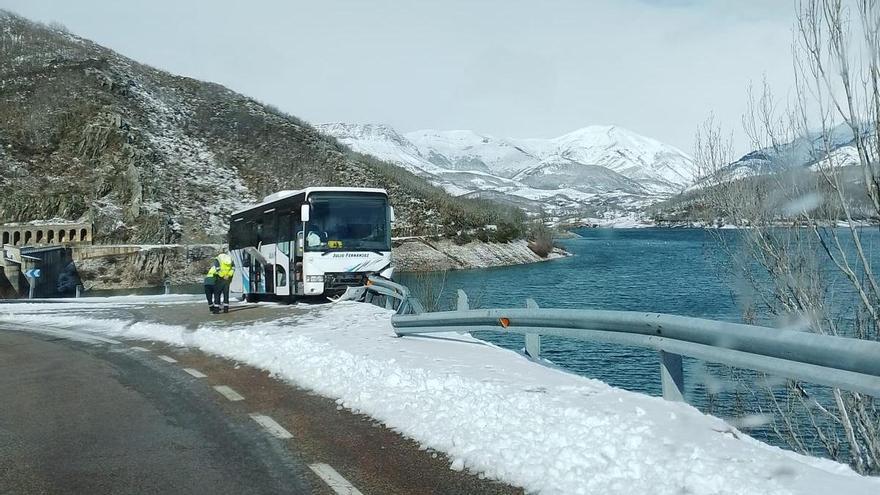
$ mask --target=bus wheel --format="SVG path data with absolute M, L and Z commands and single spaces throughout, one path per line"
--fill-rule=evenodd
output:
M 254 303 L 258 302 L 258 298 L 257 294 L 249 293 L 245 295 L 245 298 L 246 302 L 250 303 Z

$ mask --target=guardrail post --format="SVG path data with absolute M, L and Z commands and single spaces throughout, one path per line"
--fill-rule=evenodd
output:
M 164 294 L 166 295 L 170 295 L 171 293 L 171 282 L 166 280 L 164 283 Z
M 660 350 L 660 368 L 662 392 L 663 398 L 670 401 L 684 402 L 684 385 L 682 359 L 681 355 L 667 352 Z
M 424 308 L 420 302 L 417 298 L 411 296 L 407 296 L 406 301 L 406 314 L 420 314 L 425 312 Z
M 541 348 L 541 336 L 538 334 L 525 334 L 525 348 L 526 354 L 530 357 L 534 359 L 540 358 Z
M 457 311 L 465 311 L 469 310 L 469 299 L 465 291 L 461 289 L 458 289 L 457 294 Z
M 75 297 L 78 298 L 82 297 L 83 286 L 79 284 L 75 286 Z
M 541 336 L 538 334 L 525 334 L 525 351 L 528 356 L 533 359 L 539 359 L 541 352 Z M 530 309 L 538 309 L 538 304 L 532 299 L 530 298 L 526 300 L 526 307 Z

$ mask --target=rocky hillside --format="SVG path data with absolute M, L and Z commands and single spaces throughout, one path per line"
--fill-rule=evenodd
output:
M 220 242 L 225 237 L 229 212 L 278 190 L 320 185 L 362 185 L 388 188 L 398 214 L 397 231 L 402 234 L 452 232 L 489 225 L 518 224 L 523 220 L 517 212 L 485 201 L 457 199 L 408 172 L 373 159 L 357 155 L 303 121 L 219 85 L 176 76 L 136 62 L 80 37 L 0 11 L 0 223 L 55 218 L 93 222 L 97 242 L 175 243 L 180 242 Z M 503 231 L 516 233 L 518 226 Z

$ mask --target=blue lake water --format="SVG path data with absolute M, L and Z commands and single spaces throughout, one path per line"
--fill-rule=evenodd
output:
M 543 263 L 487 269 L 450 272 L 436 275 L 436 282 L 445 285 L 441 305 L 450 308 L 458 288 L 468 292 L 472 307 L 501 307 L 524 306 L 526 298 L 532 298 L 542 307 L 645 311 L 738 321 L 740 312 L 728 286 L 710 257 L 715 239 L 705 230 L 635 229 L 587 229 L 577 232 L 584 237 L 561 242 L 575 256 Z M 625 389 L 660 395 L 657 353 L 651 350 L 544 337 L 542 341 L 542 356 L 565 368 Z M 524 344 L 522 337 L 481 333 L 480 337 L 510 348 L 521 349 Z M 414 280 L 419 276 L 401 273 L 400 282 L 416 288 L 425 282 Z
M 443 285 L 439 306 L 448 310 L 454 304 L 456 289 L 465 289 L 473 307 L 524 307 L 526 298 L 533 298 L 541 307 L 645 311 L 740 322 L 743 314 L 734 289 L 738 285 L 722 267 L 718 236 L 735 236 L 736 232 L 693 229 L 585 229 L 577 232 L 583 237 L 560 241 L 574 256 L 544 263 L 499 268 L 436 273 L 427 280 L 425 275 L 403 273 L 397 278 L 417 293 L 431 281 L 434 286 Z M 542 356 L 569 371 L 630 390 L 655 395 L 661 395 L 658 352 L 646 349 L 542 337 Z M 762 378 L 749 370 L 737 370 L 685 358 L 685 396 L 687 401 L 704 411 L 726 418 L 735 418 L 769 411 L 765 385 L 757 385 Z M 483 332 L 475 335 L 509 349 L 520 350 L 525 346 L 521 336 Z M 764 423 L 747 431 L 754 436 L 783 447 L 782 440 L 773 435 L 770 424 Z M 784 396 L 784 382 L 778 381 L 773 393 L 781 400 Z M 875 245 L 877 236 L 872 232 L 868 240 Z M 808 431 L 805 435 L 807 443 L 815 439 Z

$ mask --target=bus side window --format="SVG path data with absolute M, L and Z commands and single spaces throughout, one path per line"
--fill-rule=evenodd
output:
M 263 245 L 274 244 L 277 242 L 277 219 L 275 213 L 265 215 L 262 224 L 260 239 Z
M 258 224 L 251 220 L 246 223 L 242 232 L 242 247 L 254 247 L 258 245 Z
M 290 256 L 290 249 L 291 241 L 295 238 L 292 225 L 291 226 L 292 220 L 290 213 L 286 213 L 278 217 L 277 226 L 277 236 L 276 240 L 279 250 L 288 257 Z

